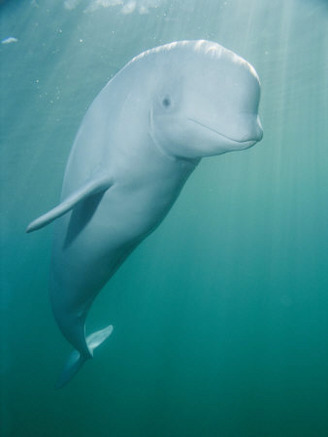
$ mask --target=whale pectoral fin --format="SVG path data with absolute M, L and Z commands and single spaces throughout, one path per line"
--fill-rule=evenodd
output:
M 56 388 L 61 388 L 67 384 L 81 368 L 86 360 L 90 359 L 90 356 L 84 356 L 76 350 L 72 350 L 74 351 L 69 355 L 68 359 L 65 364 L 64 368 L 56 384 Z M 111 334 L 113 330 L 113 325 L 106 326 L 107 327 L 92 334 L 87 337 L 86 341 L 92 357 L 93 351 L 108 338 Z
M 113 184 L 112 178 L 104 177 L 103 178 L 95 179 L 89 182 L 73 193 L 57 206 L 35 220 L 28 225 L 26 232 L 29 233 L 39 229 L 47 225 L 56 219 L 60 217 L 75 207 L 78 203 L 87 198 L 91 196 L 99 193 L 104 192 L 110 188 Z

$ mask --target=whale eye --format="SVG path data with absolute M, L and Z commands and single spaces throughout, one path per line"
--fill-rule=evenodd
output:
M 163 107 L 168 108 L 171 106 L 171 100 L 167 95 L 164 99 L 163 97 L 162 103 Z

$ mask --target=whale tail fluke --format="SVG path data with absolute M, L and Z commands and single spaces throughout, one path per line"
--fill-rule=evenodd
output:
M 70 354 L 60 375 L 57 381 L 56 386 L 57 389 L 61 388 L 67 384 L 75 375 L 79 371 L 83 365 L 85 361 L 91 358 L 94 350 L 108 338 L 111 334 L 114 326 L 110 325 L 103 329 L 93 333 L 86 338 L 86 341 L 91 354 L 91 356 L 82 355 L 79 351 L 75 350 Z

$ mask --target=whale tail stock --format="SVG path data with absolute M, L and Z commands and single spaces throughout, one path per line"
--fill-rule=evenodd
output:
M 64 387 L 75 375 L 81 368 L 83 366 L 84 362 L 91 358 L 94 350 L 106 340 L 111 334 L 114 326 L 110 325 L 105 328 L 91 334 L 86 338 L 86 342 L 90 352 L 91 356 L 83 355 L 79 351 L 75 350 L 70 354 L 60 375 L 57 381 L 56 386 L 57 389 Z

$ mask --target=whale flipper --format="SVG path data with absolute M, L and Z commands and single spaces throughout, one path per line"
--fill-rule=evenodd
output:
M 90 181 L 83 186 L 68 197 L 62 202 L 57 206 L 33 221 L 27 226 L 26 232 L 29 233 L 39 229 L 47 225 L 53 221 L 66 213 L 75 207 L 78 203 L 87 198 L 91 196 L 107 190 L 114 184 L 112 178 L 104 177 Z
M 67 384 L 81 368 L 86 360 L 90 359 L 90 356 L 84 356 L 80 354 L 77 350 L 73 350 L 73 351 L 69 356 L 66 362 L 63 370 L 58 379 L 56 384 L 56 388 L 61 388 Z M 105 328 L 89 335 L 86 340 L 89 349 L 92 355 L 94 350 L 108 338 L 111 334 L 114 326 L 110 325 Z

